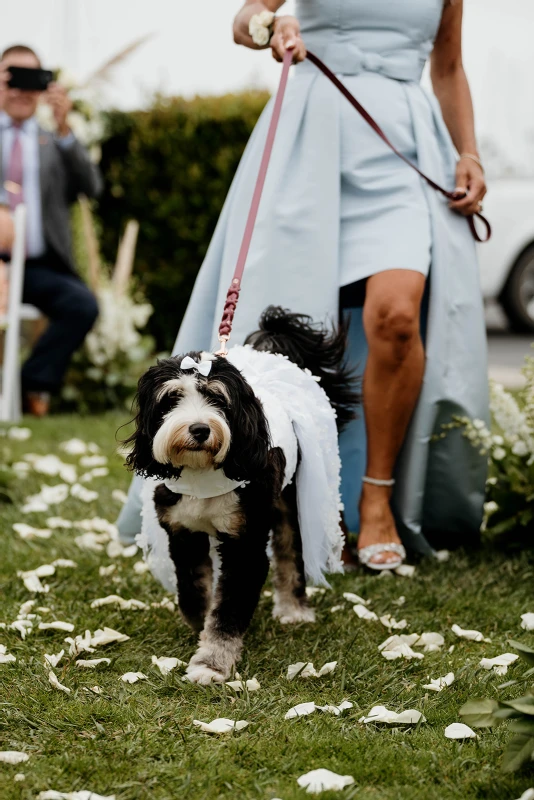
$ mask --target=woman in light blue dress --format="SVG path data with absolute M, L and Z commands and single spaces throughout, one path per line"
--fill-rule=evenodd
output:
M 474 538 L 480 527 L 485 484 L 485 460 L 457 430 L 441 440 L 435 438 L 454 415 L 488 419 L 485 329 L 475 247 L 465 216 L 479 210 L 486 187 L 477 151 L 470 94 L 461 59 L 462 0 L 297 0 L 296 17 L 276 16 L 269 45 L 279 61 L 287 47 L 294 47 L 296 66 L 288 88 L 235 317 L 232 343 L 241 343 L 255 327 L 262 310 L 271 303 L 311 315 L 316 321 L 335 320 L 340 309 L 350 318 L 349 356 L 363 374 L 363 413 L 341 437 L 343 501 L 348 529 L 359 532 L 358 548 L 372 568 L 396 567 L 404 553 L 400 541 L 412 551 L 430 555 L 437 537 Z M 269 103 L 256 127 L 239 166 L 177 338 L 175 352 L 212 348 L 244 229 L 272 107 Z M 374 117 L 398 149 L 441 186 L 468 192 L 451 207 L 386 147 L 336 89 L 305 57 L 307 47 L 326 62 Z M 263 11 L 278 11 L 284 0 L 246 3 L 235 19 L 234 34 L 237 43 L 256 48 L 249 33 L 250 18 Z M 137 488 L 135 482 L 118 524 L 123 540 L 139 530 Z M 421 72 L 430 56 L 435 99 L 420 87 Z

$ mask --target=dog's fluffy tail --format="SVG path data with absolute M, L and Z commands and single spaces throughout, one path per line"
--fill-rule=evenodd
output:
M 278 306 L 268 306 L 259 319 L 259 329 L 248 336 L 246 342 L 258 350 L 284 355 L 301 368 L 310 370 L 311 374 L 321 379 L 320 383 L 337 415 L 338 430 L 342 429 L 355 415 L 355 411 L 360 401 L 359 380 L 355 372 L 348 366 L 345 355 L 347 339 L 347 326 L 343 323 L 336 329 L 328 330 L 319 324 L 314 324 L 309 315 L 293 313 Z

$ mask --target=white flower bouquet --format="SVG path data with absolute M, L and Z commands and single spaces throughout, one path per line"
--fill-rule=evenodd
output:
M 483 421 L 459 418 L 444 428 L 464 427 L 464 434 L 481 453 L 489 456 L 489 476 L 487 482 L 487 498 L 483 528 L 490 534 L 526 538 L 534 545 L 534 356 L 529 356 L 522 371 L 526 380 L 523 388 L 514 394 L 495 382 L 490 383 L 490 406 L 494 431 L 489 430 Z

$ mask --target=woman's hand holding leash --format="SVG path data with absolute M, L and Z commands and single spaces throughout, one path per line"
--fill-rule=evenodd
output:
M 480 163 L 477 156 L 469 154 L 462 154 L 458 162 L 456 172 L 456 192 L 466 194 L 463 198 L 450 202 L 450 208 L 465 216 L 471 216 L 482 211 L 482 201 L 486 194 L 487 190 L 483 167 Z
M 275 17 L 273 33 L 269 43 L 272 50 L 272 54 L 276 61 L 282 62 L 285 54 L 286 50 L 293 49 L 293 63 L 302 62 L 306 57 L 307 52 L 303 41 L 300 35 L 300 26 L 298 21 L 295 17 L 287 15 L 288 16 Z

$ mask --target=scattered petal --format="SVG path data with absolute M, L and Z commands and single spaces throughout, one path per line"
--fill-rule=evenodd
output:
M 102 695 L 104 693 L 103 692 L 102 688 L 97 685 L 96 685 L 92 687 L 83 687 L 84 691 L 91 692 L 98 695 Z
M 326 663 L 318 672 L 317 675 L 319 677 L 332 673 L 335 669 L 337 665 L 337 661 L 334 661 Z
M 134 571 L 138 574 L 143 574 L 149 571 L 150 569 L 149 564 L 144 561 L 141 560 L 134 563 L 133 567 Z
M 343 595 L 344 599 L 351 603 L 356 604 L 360 604 L 365 606 L 369 605 L 371 601 L 366 600 L 356 594 L 349 592 L 344 592 Z
M 193 720 L 193 724 L 205 732 L 210 733 L 220 734 L 229 732 L 233 730 L 239 731 L 246 727 L 251 723 L 243 720 L 235 721 L 225 718 L 218 718 L 209 723 L 207 723 L 197 720 Z
M 130 637 L 126 635 L 105 626 L 103 629 L 97 629 L 90 641 L 91 647 L 102 646 L 114 642 L 121 643 L 130 639 Z
M 140 680 L 144 679 L 148 679 L 148 676 L 147 676 L 141 672 L 127 672 L 121 676 L 121 680 L 126 683 L 132 684 Z
M 69 559 L 57 559 L 52 562 L 52 566 L 62 568 L 77 568 L 77 563 Z
M 108 576 L 109 576 L 115 571 L 117 567 L 116 564 L 111 564 L 108 566 L 100 566 L 99 569 L 99 576 L 103 577 Z
M 70 492 L 71 496 L 80 500 L 84 502 L 89 503 L 97 499 L 99 495 L 98 496 L 98 492 L 90 490 L 78 483 L 76 483 L 71 487 Z
M 61 684 L 58 679 L 54 672 L 50 669 L 48 676 L 49 681 L 52 686 L 57 689 L 69 694 L 71 693 L 71 689 Z
M 91 646 L 91 632 L 87 629 L 83 635 L 77 635 L 74 639 L 71 637 L 66 637 L 64 641 L 70 645 L 69 650 L 69 654 L 74 657 L 82 652 L 94 652 L 95 648 Z
M 18 533 L 21 538 L 26 540 L 41 539 L 46 539 L 50 538 L 52 534 L 52 530 L 48 529 L 39 529 L 24 523 L 16 523 L 12 525 L 14 532 Z
M 29 428 L 16 426 L 11 426 L 7 431 L 7 438 L 17 441 L 26 441 L 31 437 L 32 433 Z
M 526 613 L 521 615 L 522 622 L 520 627 L 528 631 L 534 631 L 534 613 Z
M 345 710 L 352 708 L 353 704 L 349 701 L 343 701 L 339 706 L 329 705 L 321 706 L 317 705 L 316 709 L 327 713 L 331 713 L 338 716 Z
M 5 651 L 3 652 L 2 653 L 0 649 L 0 664 L 14 663 L 16 662 L 16 658 L 14 655 L 6 653 Z
M 405 596 L 401 596 L 396 600 L 392 601 L 392 604 L 400 607 L 404 605 L 406 601 Z
M 490 639 L 485 639 L 482 633 L 478 631 L 474 630 L 465 630 L 456 624 L 455 624 L 450 628 L 458 637 L 477 642 L 481 642 L 483 641 L 490 642 Z
M 88 456 L 84 456 L 80 459 L 79 463 L 83 468 L 100 467 L 105 466 L 108 462 L 107 457 L 100 455 L 92 455 Z
M 117 595 L 110 595 L 106 597 L 97 599 L 91 602 L 91 608 L 97 608 L 106 605 L 117 605 L 122 610 L 139 610 L 146 609 L 150 606 L 143 602 L 135 599 L 126 600 Z
M 416 568 L 415 566 L 406 564 L 402 564 L 394 570 L 398 576 L 411 578 L 415 574 Z M 392 570 L 385 570 L 390 572 Z
M 17 773 L 16 775 L 15 773 L 14 780 L 16 782 L 21 782 L 25 780 L 25 774 L 21 773 Z
M 353 610 L 357 615 L 360 619 L 371 621 L 377 621 L 378 617 L 375 612 L 371 611 L 363 605 L 359 604 L 353 607 Z
M 480 662 L 480 666 L 487 670 L 493 670 L 496 674 L 501 676 L 507 673 L 509 666 L 516 661 L 520 657 L 516 654 L 506 653 L 491 659 L 483 658 Z
M 54 621 L 49 623 L 39 623 L 38 627 L 40 631 L 41 630 L 59 630 L 71 633 L 74 629 L 74 624 L 61 621 Z
M 107 555 L 111 558 L 124 557 L 128 558 L 136 555 L 138 551 L 138 546 L 134 544 L 127 546 L 122 545 L 118 540 L 111 540 L 107 546 L 106 551 Z
M 14 765 L 24 762 L 29 761 L 29 755 L 23 752 L 17 751 L 0 751 L 0 762 L 6 763 Z
M 122 504 L 125 504 L 127 501 L 127 494 L 123 491 L 119 489 L 116 489 L 112 491 L 111 495 L 112 499 L 113 499 Z
M 430 679 L 430 684 L 424 684 L 423 688 L 433 691 L 440 692 L 445 688 L 453 683 L 455 678 L 454 674 L 455 673 L 451 672 L 446 675 L 437 679 Z
M 418 710 L 410 709 L 399 713 L 389 710 L 384 706 L 376 706 L 371 709 L 368 716 L 360 717 L 359 722 L 364 723 L 407 724 L 416 724 L 420 722 L 425 722 L 426 718 Z
M 266 591 L 263 591 L 263 597 L 267 598 L 271 598 L 273 596 L 273 592 L 268 590 L 264 590 Z
M 61 450 L 69 455 L 75 456 L 84 455 L 87 451 L 87 447 L 86 443 L 76 437 L 67 441 L 60 443 L 59 448 Z
M 534 800 L 534 788 L 531 788 L 526 790 L 518 800 Z
M 84 483 L 92 481 L 95 478 L 101 477 L 105 477 L 109 475 L 109 469 L 106 467 L 96 467 L 82 474 L 79 479 L 79 483 Z
M 395 660 L 399 658 L 414 659 L 424 659 L 423 653 L 417 653 L 412 649 L 412 645 L 415 645 L 421 637 L 415 633 L 413 634 L 403 634 L 391 636 L 382 643 L 378 648 L 386 660 Z
M 250 692 L 259 690 L 261 688 L 259 683 L 256 678 L 245 681 L 237 680 L 226 682 L 226 685 L 238 692 L 242 691 L 245 689 Z
M 105 543 L 109 541 L 109 536 L 105 533 L 97 533 L 90 531 L 75 537 L 74 541 L 79 548 L 83 550 L 87 550 L 95 552 L 103 552 Z
M 463 723 L 454 723 L 445 728 L 445 737 L 451 739 L 455 739 L 478 738 L 476 733 L 469 727 Z
M 335 605 L 337 606 L 333 606 L 330 610 L 331 613 L 336 613 L 336 612 L 344 609 L 346 607 L 343 605 Z
M 294 718 L 309 715 L 315 712 L 316 706 L 314 702 L 306 702 L 297 705 L 291 708 L 285 715 L 284 719 L 288 720 Z
M 43 792 L 42 792 L 37 796 L 37 800 L 115 800 L 116 796 L 115 795 L 107 796 L 103 796 L 91 791 L 85 790 L 64 793 L 54 790 L 48 790 Z
M 175 605 L 173 601 L 170 597 L 164 597 L 161 602 L 153 602 L 150 604 L 152 608 L 161 608 L 166 609 L 171 612 L 174 612 L 175 608 Z
M 442 550 L 436 551 L 434 554 L 436 558 L 438 561 L 443 563 L 449 561 L 450 557 L 451 554 L 449 550 L 443 549 Z
M 306 592 L 306 596 L 309 598 L 317 594 L 325 594 L 326 590 L 324 588 L 316 587 L 306 587 L 305 592 Z
M 48 665 L 52 667 L 56 667 L 62 658 L 64 654 L 64 648 L 57 654 L 45 654 L 44 657 L 45 661 Z
M 323 791 L 333 791 L 340 790 L 354 783 L 354 778 L 348 775 L 342 776 L 324 768 L 320 768 L 309 772 L 299 777 L 296 782 L 303 788 L 306 788 L 307 793 L 319 793 Z
M 158 667 L 162 675 L 167 675 L 174 669 L 178 666 L 186 666 L 186 662 L 174 657 L 156 657 L 154 654 L 152 657 L 152 664 Z
M 111 659 L 107 658 L 100 658 L 96 659 L 90 659 L 88 660 L 80 659 L 76 661 L 76 666 L 81 668 L 94 669 L 100 664 L 105 663 L 108 665 L 111 663 Z
M 380 617 L 380 622 L 389 630 L 401 630 L 407 628 L 407 623 L 406 618 L 398 622 L 392 616 L 388 614 Z

